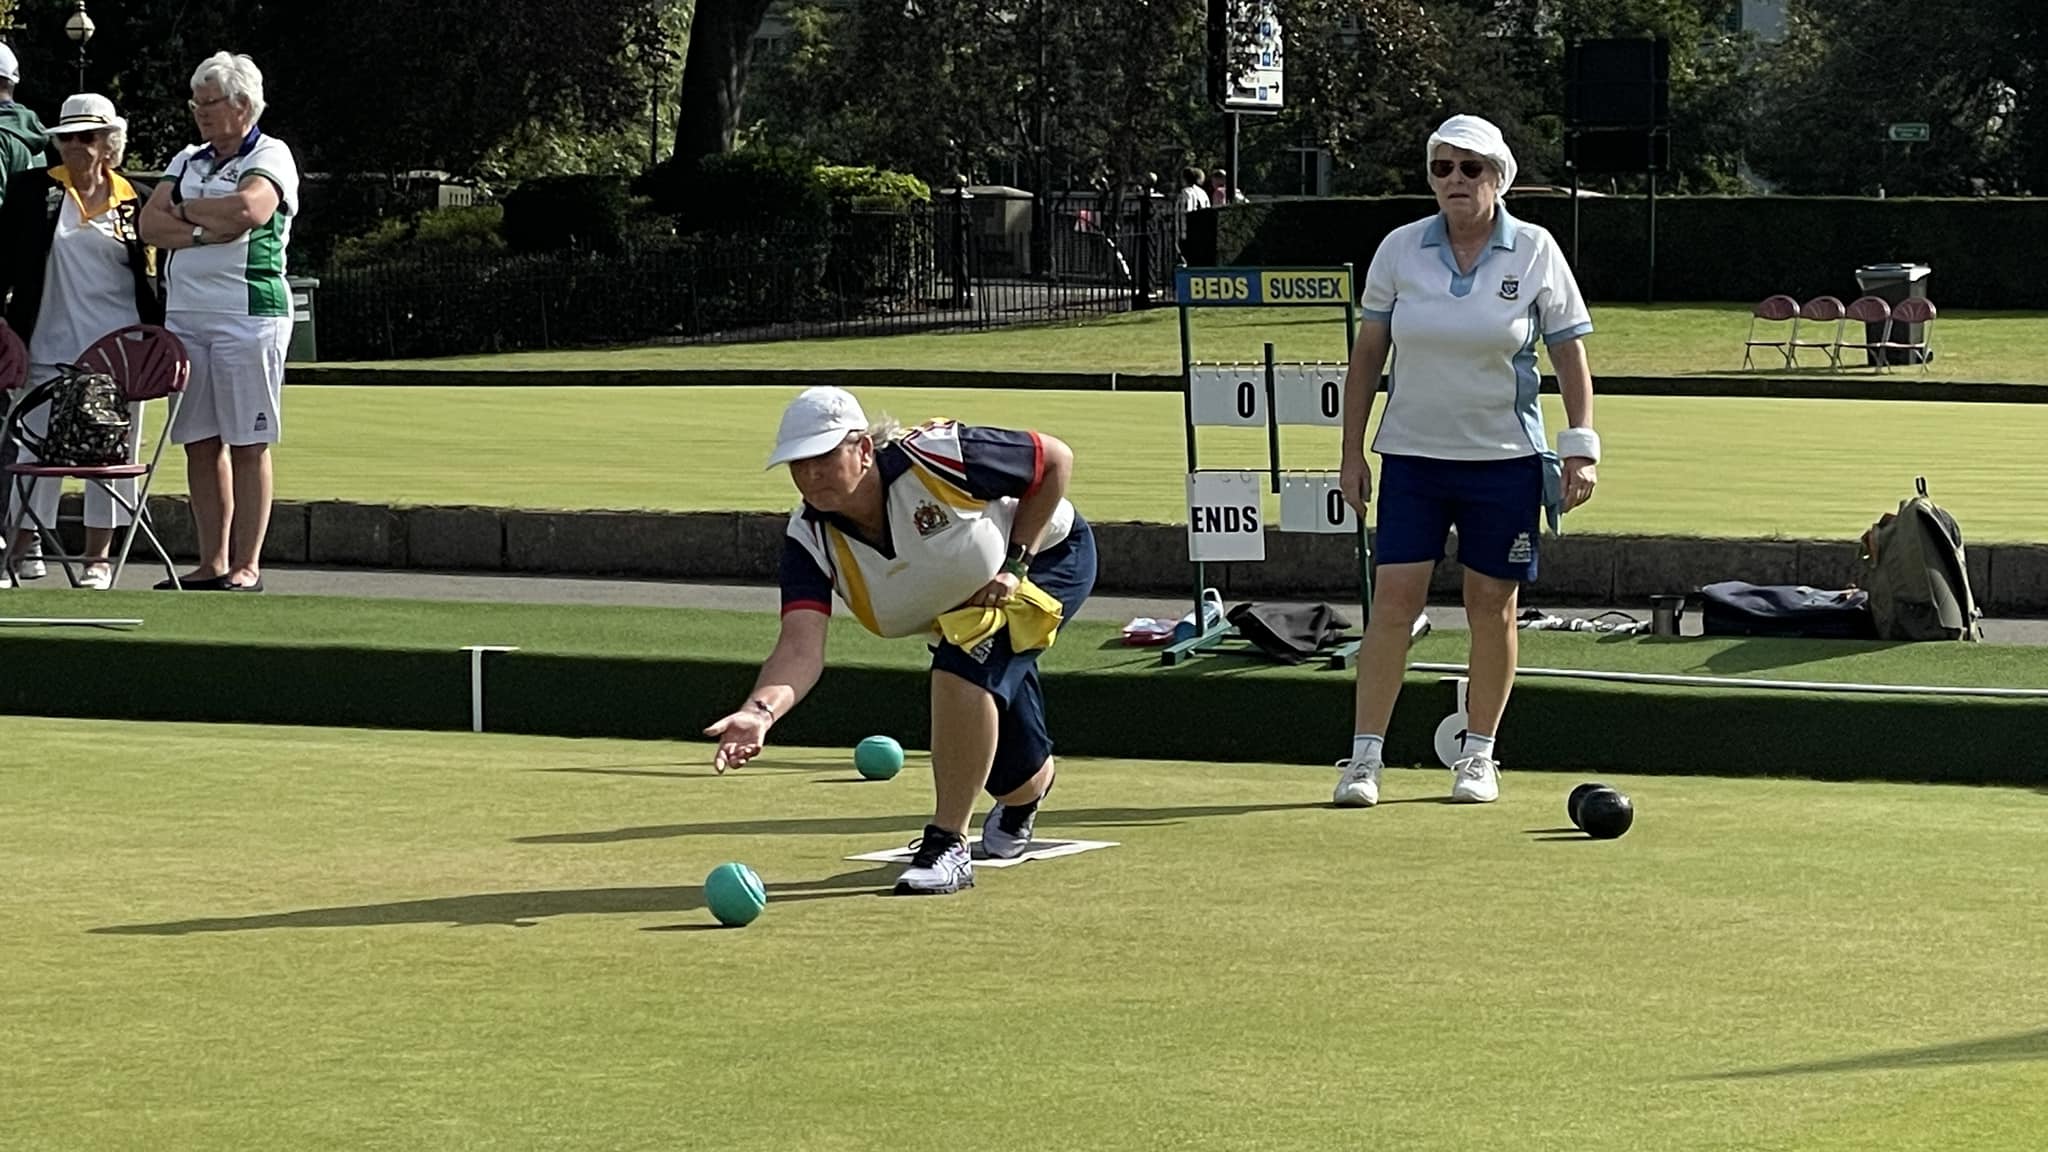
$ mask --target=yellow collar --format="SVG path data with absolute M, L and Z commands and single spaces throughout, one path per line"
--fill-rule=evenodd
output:
M 108 177 L 110 194 L 108 204 L 102 212 L 139 199 L 139 195 L 131 183 L 118 172 L 108 171 Z M 87 213 L 84 203 L 79 198 L 68 166 L 60 164 L 50 169 L 49 174 L 53 180 L 66 189 L 73 199 L 78 201 L 82 219 L 93 219 L 102 213 Z

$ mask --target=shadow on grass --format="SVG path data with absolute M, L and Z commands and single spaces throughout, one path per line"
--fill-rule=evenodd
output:
M 1733 644 L 1709 655 L 1691 667 L 1644 670 L 1671 674 L 1737 676 L 1745 674 L 1786 668 L 1890 649 L 1902 643 L 1891 641 L 1769 637 L 1682 636 L 1678 637 L 1610 634 L 1601 638 L 1600 644 L 1641 644 L 1647 646 L 1665 646 L 1697 644 L 1703 641 L 1735 640 Z
M 710 744 L 705 744 L 707 750 L 702 757 L 654 763 L 557 767 L 529 769 L 539 773 L 596 775 L 635 778 L 676 779 L 693 779 L 717 776 L 710 759 Z M 839 762 L 811 761 L 763 762 L 758 760 L 744 767 L 748 773 L 757 775 L 765 773 L 815 773 L 841 770 L 845 766 Z
M 914 837 L 928 819 L 928 813 L 906 815 L 781 818 L 643 826 L 519 837 L 513 842 L 525 844 L 587 844 L 697 836 L 806 835 L 880 835 L 899 833 Z M 1313 803 L 1045 810 L 1039 816 L 1040 827 L 1053 828 L 1166 825 L 1190 819 L 1327 808 L 1327 801 Z
M 112 926 L 90 929 L 90 935 L 173 935 L 277 929 L 364 927 L 413 924 L 534 926 L 539 920 L 554 916 L 586 914 L 635 914 L 703 911 L 705 904 L 701 885 L 657 887 L 578 889 L 488 893 L 292 911 L 236 917 L 207 918 L 152 924 Z M 894 883 L 899 867 L 868 867 L 819 880 L 766 884 L 770 903 L 885 894 Z
M 2048 1029 L 1980 1040 L 1901 1050 L 1823 1061 L 1796 1063 L 1767 1068 L 1735 1071 L 1692 1077 L 1704 1080 L 1734 1080 L 1835 1073 L 2036 1061 L 2048 1059 Z

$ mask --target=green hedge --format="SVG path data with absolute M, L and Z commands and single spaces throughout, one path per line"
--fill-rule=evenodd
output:
M 1501 734 L 1509 769 L 1715 776 L 1781 776 L 2043 786 L 2048 776 L 2036 759 L 2009 753 L 2036 742 L 2048 710 L 2040 701 L 1828 695 L 1772 691 L 1693 690 L 1531 678 L 1520 681 Z M 37 673 L 0 680 L 0 714 L 168 721 L 459 730 L 469 727 L 468 657 L 460 652 L 337 646 L 307 647 L 26 634 L 0 637 L 0 662 Z M 1329 765 L 1349 742 L 1353 674 L 1280 672 L 1228 655 L 1209 657 L 1181 670 L 1049 670 L 1042 678 L 1060 752 L 1080 756 Z M 755 658 L 574 655 L 524 651 L 491 657 L 487 672 L 486 727 L 491 731 L 538 735 L 690 741 L 707 757 L 701 728 L 714 703 L 742 697 L 758 670 Z M 778 743 L 848 748 L 870 733 L 895 733 L 907 747 L 926 748 L 928 671 L 919 666 L 850 665 L 835 667 L 804 706 L 777 727 Z M 1453 690 L 1436 676 L 1411 675 L 1387 738 L 1390 763 L 1433 763 L 1433 729 L 1453 706 Z M 262 691 L 206 693 L 137 685 L 260 684 Z
M 1932 268 L 1927 294 L 1940 306 L 1986 309 L 2048 308 L 2048 281 L 2027 238 L 2048 227 L 2048 201 L 2027 199 L 1874 199 L 1819 197 L 1671 197 L 1656 201 L 1656 299 L 1660 301 L 1753 301 L 1781 291 L 1802 299 L 1827 293 L 1848 301 L 1859 293 L 1854 274 L 1858 265 L 1913 261 Z M 1191 263 L 1228 265 L 1355 264 L 1361 278 L 1385 233 L 1436 210 L 1428 197 L 1283 199 L 1235 206 L 1190 218 Z M 1648 204 L 1641 196 L 1582 199 L 1576 275 L 1589 298 L 1598 301 L 1639 301 L 1650 297 Z M 1568 249 L 1571 241 L 1571 201 L 1561 196 L 1509 197 L 1512 213 L 1549 229 Z

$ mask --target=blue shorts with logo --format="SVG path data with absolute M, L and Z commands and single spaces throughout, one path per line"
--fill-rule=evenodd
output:
M 1054 746 L 1047 729 L 1042 688 L 1036 667 L 1041 650 L 1013 652 L 1006 629 L 992 639 L 982 659 L 943 640 L 933 645 L 933 670 L 952 673 L 990 692 L 999 708 L 998 740 L 993 765 L 986 788 L 989 795 L 999 797 L 1025 785 L 1051 754 Z M 1067 538 L 1034 558 L 1028 572 L 1032 582 L 1062 604 L 1064 621 L 1073 621 L 1095 586 L 1096 552 L 1092 531 L 1077 511 Z
M 1498 579 L 1528 582 L 1536 579 L 1545 484 L 1544 457 L 1534 454 L 1505 460 L 1469 461 L 1395 455 L 1383 456 L 1379 475 L 1375 559 L 1380 564 L 1434 562 L 1443 559 L 1449 530 L 1454 526 L 1458 534 L 1458 561 L 1467 568 Z

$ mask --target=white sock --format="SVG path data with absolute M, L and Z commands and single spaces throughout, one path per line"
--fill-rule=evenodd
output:
M 1462 748 L 1465 755 L 1483 757 L 1490 760 L 1494 758 L 1495 737 L 1468 732 L 1464 735 Z
M 1353 741 L 1351 759 L 1355 762 L 1378 762 L 1382 760 L 1384 739 L 1383 735 L 1371 734 L 1355 734 Z

